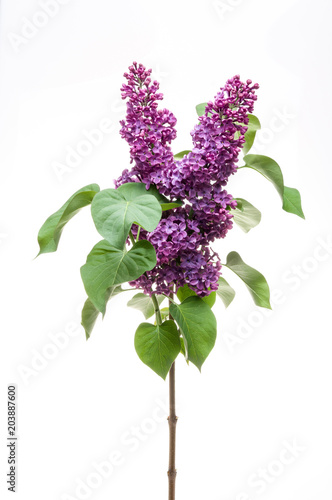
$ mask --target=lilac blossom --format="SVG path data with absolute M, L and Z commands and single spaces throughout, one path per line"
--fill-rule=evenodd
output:
M 236 172 L 239 153 L 245 141 L 244 137 L 249 119 L 247 114 L 252 112 L 256 98 L 255 91 L 259 86 L 248 79 L 246 83 L 242 83 L 238 75 L 228 81 L 216 96 L 214 102 L 209 102 L 205 109 L 205 114 L 199 119 L 199 123 L 191 133 L 194 147 L 191 152 L 187 155 L 172 168 L 167 176 L 165 194 L 174 197 L 187 200 L 192 206 L 195 219 L 201 222 L 202 228 L 206 239 L 206 243 L 211 242 L 216 238 L 222 238 L 232 226 L 230 219 L 229 208 L 236 208 L 236 202 L 223 188 L 227 183 L 229 177 Z
M 144 182 L 148 189 L 152 183 L 163 194 L 174 200 L 183 200 L 183 207 L 165 212 L 157 228 L 150 233 L 141 230 L 140 238 L 150 241 L 156 250 L 157 266 L 130 284 L 144 290 L 146 294 L 161 293 L 168 295 L 174 290 L 186 284 L 201 296 L 207 295 L 218 288 L 217 282 L 222 270 L 218 255 L 210 250 L 209 244 L 218 238 L 224 238 L 233 224 L 230 210 L 236 208 L 236 202 L 224 188 L 230 176 L 236 172 L 239 153 L 245 141 L 244 137 L 249 119 L 248 114 L 252 112 L 256 98 L 255 91 L 259 86 L 247 80 L 244 84 L 237 75 L 225 83 L 213 100 L 207 104 L 204 114 L 192 131 L 193 150 L 179 161 L 175 161 L 170 146 L 171 141 L 176 138 L 176 117 L 166 109 L 158 109 L 157 101 L 163 100 L 162 94 L 158 93 L 159 84 L 150 78 L 151 70 L 146 70 L 144 66 L 134 63 L 125 74 L 128 83 L 122 86 L 122 99 L 128 99 L 126 120 L 122 121 L 120 134 L 129 143 L 132 168 L 124 171 L 115 183 L 116 187 L 127 182 Z M 132 229 L 136 236 L 137 227 Z
M 143 289 L 144 293 L 150 295 L 154 294 L 152 293 L 170 295 L 175 286 L 176 291 L 180 287 L 186 284 L 200 296 L 205 296 L 218 289 L 218 281 L 221 270 L 221 265 L 217 254 L 213 254 L 208 247 L 202 247 L 199 251 L 185 250 L 181 252 L 177 259 L 170 259 L 168 263 L 162 265 L 158 265 L 152 270 L 147 272 L 136 280 L 129 283 L 132 286 Z
M 116 182 L 116 187 L 127 182 L 139 181 L 146 183 L 147 188 L 153 183 L 159 188 L 163 187 L 164 179 L 174 164 L 173 155 L 169 144 L 176 136 L 176 117 L 166 109 L 158 109 L 157 101 L 163 99 L 163 95 L 158 93 L 159 85 L 157 81 L 152 82 L 150 77 L 151 71 L 134 62 L 129 69 L 129 73 L 124 74 L 128 82 L 121 87 L 122 99 L 128 98 L 126 121 L 120 121 L 121 127 L 120 134 L 129 144 L 132 167 L 131 171 L 125 170 Z

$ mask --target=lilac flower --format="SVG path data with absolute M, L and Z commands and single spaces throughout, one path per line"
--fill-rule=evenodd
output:
M 149 233 L 143 230 L 140 231 L 140 239 L 146 239 L 153 245 L 156 251 L 157 261 L 156 267 L 130 284 L 143 289 L 149 296 L 153 293 L 169 295 L 174 287 L 178 288 L 187 284 L 200 296 L 209 295 L 212 291 L 217 289 L 217 282 L 220 274 L 221 266 L 217 254 L 212 254 L 207 246 L 202 245 L 203 239 L 198 221 L 192 220 L 190 216 L 191 206 L 187 206 L 164 212 L 163 217 L 155 230 Z M 133 225 L 133 233 L 136 238 L 138 227 Z
M 157 101 L 163 99 L 162 94 L 157 92 L 160 86 L 157 81 L 152 82 L 150 77 L 151 71 L 134 62 L 129 69 L 129 74 L 125 73 L 127 84 L 122 85 L 122 99 L 128 98 L 126 121 L 120 121 L 121 126 L 120 135 L 127 141 L 130 147 L 131 161 L 134 165 L 130 172 L 126 169 L 116 183 L 116 187 L 126 182 L 140 181 L 147 184 L 147 189 L 152 183 L 161 189 L 163 185 L 164 177 L 174 163 L 173 156 L 169 143 L 176 137 L 175 125 L 176 119 L 173 114 L 166 109 L 158 109 Z
M 156 250 L 157 266 L 130 284 L 144 290 L 146 294 L 159 293 L 171 294 L 172 290 L 186 284 L 202 297 L 217 289 L 217 283 L 221 268 L 218 255 L 212 252 L 208 245 L 217 238 L 224 238 L 233 224 L 230 209 L 236 208 L 236 202 L 224 188 L 230 176 L 236 172 L 239 153 L 245 141 L 244 137 L 248 122 L 248 114 L 252 112 L 256 98 L 255 91 L 259 86 L 248 80 L 243 84 L 238 75 L 226 82 L 212 101 L 207 104 L 205 112 L 191 133 L 193 142 L 193 150 L 181 160 L 175 162 L 169 145 L 176 136 L 174 115 L 165 109 L 158 110 L 158 101 L 162 100 L 162 94 L 158 93 L 159 84 L 150 78 L 151 70 L 147 70 L 140 64 L 134 63 L 125 74 L 128 83 L 122 86 L 122 99 L 128 99 L 126 120 L 120 122 L 122 127 L 120 133 L 130 146 L 131 170 L 125 170 L 115 183 L 116 187 L 127 182 L 145 182 L 148 189 L 153 183 L 160 192 L 172 200 L 179 199 L 185 203 L 183 207 L 165 212 L 157 228 L 150 233 L 141 230 L 140 238 L 149 240 Z
M 218 279 L 220 275 L 221 267 L 218 256 L 211 253 L 208 246 L 197 251 L 186 250 L 180 253 L 179 259 L 170 259 L 168 263 L 161 265 L 157 265 L 152 271 L 148 271 L 138 279 L 128 284 L 143 289 L 144 293 L 151 295 L 154 293 L 170 295 L 175 286 L 176 291 L 180 287 L 186 284 L 197 293 L 197 295 L 202 297 L 208 295 L 213 291 L 218 289 Z
M 198 222 L 191 221 L 189 218 L 189 207 L 185 208 L 182 207 L 166 213 L 155 230 L 147 234 L 146 239 L 152 243 L 156 250 L 157 256 L 157 264 L 163 264 L 168 262 L 172 259 L 176 259 L 184 250 L 196 250 L 200 245 L 201 237 Z
M 169 172 L 164 193 L 169 196 L 187 200 L 192 206 L 195 220 L 200 220 L 207 244 L 217 238 L 224 237 L 232 225 L 228 209 L 236 207 L 236 203 L 223 188 L 226 184 L 230 175 L 236 172 L 239 152 L 245 141 L 244 137 L 249 119 L 247 114 L 253 111 L 254 101 L 256 100 L 255 91 L 259 85 L 252 85 L 251 79 L 244 83 L 240 82 L 239 75 L 229 80 L 216 96 L 214 101 L 207 104 L 204 115 L 199 119 L 199 123 L 191 133 L 194 145 L 193 150 L 174 166 Z

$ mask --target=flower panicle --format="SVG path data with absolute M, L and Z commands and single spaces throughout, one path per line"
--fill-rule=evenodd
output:
M 121 121 L 121 135 L 129 145 L 132 168 L 124 170 L 115 183 L 116 187 L 128 182 L 144 182 L 146 186 L 155 185 L 160 192 L 172 200 L 182 200 L 185 206 L 165 212 L 157 228 L 150 233 L 141 230 L 140 238 L 149 240 L 156 250 L 157 266 L 130 284 L 149 294 L 158 293 L 170 294 L 175 284 L 176 288 L 186 284 L 200 296 L 205 296 L 218 288 L 217 282 L 221 272 L 219 256 L 208 247 L 215 239 L 224 238 L 233 225 L 231 210 L 236 208 L 236 200 L 224 189 L 230 176 L 237 171 L 238 157 L 245 140 L 249 116 L 253 111 L 258 85 L 249 80 L 242 82 L 238 74 L 228 80 L 215 96 L 214 100 L 207 103 L 205 111 L 191 132 L 193 149 L 179 161 L 175 161 L 170 145 L 176 137 L 176 118 L 168 109 L 158 109 L 158 102 L 164 98 L 159 91 L 159 82 L 151 80 L 151 71 L 135 61 L 124 75 L 127 81 L 121 88 L 122 98 L 127 100 L 127 110 L 126 119 Z

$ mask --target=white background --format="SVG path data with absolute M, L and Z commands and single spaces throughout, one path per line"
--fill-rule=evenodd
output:
M 178 442 L 177 454 L 177 499 L 216 500 L 328 500 L 332 499 L 331 310 L 331 163 L 329 150 L 331 133 L 330 1 L 278 0 L 173 1 L 129 0 L 122 2 L 99 0 L 68 0 L 50 15 L 43 15 L 42 0 L 1 0 L 1 196 L 0 239 L 1 289 L 1 498 L 12 498 L 6 489 L 6 386 L 14 381 L 18 386 L 18 481 L 16 498 L 22 500 L 124 499 L 135 498 L 150 500 L 167 498 L 168 427 L 162 405 L 167 403 L 168 385 L 141 363 L 134 350 L 133 335 L 142 318 L 139 312 L 125 307 L 129 296 L 117 296 L 110 304 L 105 321 L 99 322 L 88 343 L 80 326 L 80 307 L 86 298 L 78 271 L 98 237 L 86 208 L 66 227 L 57 252 L 33 260 L 38 250 L 36 236 L 40 226 L 74 191 L 94 181 L 106 189 L 128 164 L 128 145 L 118 136 L 119 121 L 125 114 L 119 91 L 126 69 L 134 59 L 152 68 L 165 96 L 164 103 L 178 118 L 174 153 L 191 147 L 190 132 L 196 121 L 195 104 L 211 99 L 227 79 L 237 73 L 261 84 L 256 109 L 264 130 L 258 135 L 256 152 L 274 157 L 282 167 L 286 184 L 301 190 L 306 221 L 281 211 L 281 201 L 272 185 L 252 170 L 241 171 L 229 182 L 229 191 L 254 203 L 263 213 L 261 224 L 247 235 L 235 228 L 215 246 L 224 261 L 228 251 L 237 250 L 246 262 L 259 269 L 267 278 L 275 299 L 272 314 L 255 307 L 242 282 L 225 270 L 224 275 L 237 290 L 237 297 L 226 312 L 220 301 L 214 309 L 218 322 L 218 340 L 201 373 L 179 358 L 177 365 Z M 98 128 L 102 119 L 109 119 L 112 128 L 75 168 L 68 168 L 63 175 L 56 174 L 56 162 L 65 164 L 68 151 L 85 139 L 84 132 Z M 95 465 L 107 460 L 115 452 L 122 453 L 108 478 L 96 476 Z M 294 442 L 300 450 L 292 456 L 284 450 Z M 266 480 L 256 481 L 261 468 L 267 470 Z M 77 484 L 88 483 L 94 488 L 77 490 Z M 55 333 L 64 345 L 56 348 Z M 139 427 L 140 438 L 131 438 Z

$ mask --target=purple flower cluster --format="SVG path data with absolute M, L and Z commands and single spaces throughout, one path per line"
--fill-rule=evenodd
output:
M 223 188 L 227 183 L 229 176 L 236 172 L 239 153 L 245 141 L 244 137 L 249 119 L 247 114 L 253 111 L 254 103 L 256 99 L 255 90 L 259 87 L 248 79 L 246 83 L 241 82 L 239 76 L 237 75 L 229 80 L 216 96 L 214 102 L 209 102 L 205 108 L 205 112 L 191 133 L 194 147 L 191 152 L 178 162 L 169 174 L 165 194 L 182 199 L 187 199 L 192 206 L 195 217 L 199 222 L 207 243 L 212 242 L 216 238 L 223 238 L 231 226 L 229 208 L 236 208 L 236 202 Z
M 173 114 L 166 109 L 159 110 L 157 101 L 163 99 L 163 95 L 157 92 L 160 84 L 156 81 L 151 82 L 151 70 L 147 70 L 141 65 L 134 64 L 129 69 L 129 73 L 124 74 L 128 83 L 122 86 L 121 93 L 123 99 L 128 98 L 126 121 L 120 121 L 121 127 L 120 134 L 129 143 L 131 160 L 134 165 L 130 171 L 125 170 L 116 183 L 116 188 L 123 183 L 137 181 L 146 183 L 147 188 L 154 183 L 158 188 L 162 186 L 165 177 L 174 165 L 173 154 L 168 144 L 176 137 L 175 125 L 177 120 Z
M 256 98 L 255 91 L 259 86 L 248 80 L 242 83 L 238 75 L 231 79 L 220 89 L 213 102 L 208 102 L 204 114 L 192 131 L 193 150 L 179 161 L 175 161 L 169 144 L 176 136 L 174 115 L 167 110 L 158 110 L 157 101 L 163 98 L 157 82 L 151 82 L 151 70 L 146 70 L 144 66 L 134 63 L 125 74 L 128 83 L 122 86 L 122 99 L 128 99 L 126 120 L 121 122 L 121 135 L 129 143 L 132 168 L 124 171 L 115 183 L 116 187 L 126 182 L 145 182 L 148 188 L 153 183 L 160 192 L 173 200 L 184 201 L 183 207 L 164 212 L 158 227 L 151 233 L 141 231 L 140 238 L 150 240 L 157 252 L 157 266 L 130 284 L 144 290 L 147 294 L 158 293 L 170 294 L 172 290 L 186 284 L 201 296 L 207 295 L 218 288 L 217 282 L 222 270 L 218 255 L 210 251 L 209 244 L 217 238 L 224 238 L 233 224 L 230 209 L 236 208 L 236 202 L 224 188 L 230 176 L 236 172 L 239 153 L 245 141 L 244 137 L 248 122 L 248 113 L 252 112 Z
M 170 259 L 167 264 L 157 265 L 152 271 L 148 271 L 137 280 L 129 283 L 132 286 L 143 289 L 144 293 L 150 295 L 154 293 L 170 295 L 174 287 L 178 288 L 186 284 L 200 296 L 205 296 L 218 289 L 217 283 L 221 270 L 221 265 L 217 254 L 213 254 L 207 246 L 198 251 L 184 250 L 177 259 Z
M 200 245 L 201 236 L 199 227 L 197 221 L 190 220 L 189 215 L 189 207 L 184 208 L 180 207 L 172 211 L 166 212 L 165 218 L 162 218 L 157 228 L 152 232 L 147 234 L 146 239 L 152 243 L 157 252 L 158 264 L 166 264 L 172 259 L 176 259 L 184 250 L 195 251 Z

